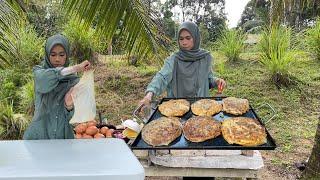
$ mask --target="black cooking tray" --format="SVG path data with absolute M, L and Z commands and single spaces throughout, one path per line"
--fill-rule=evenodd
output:
M 213 139 L 208 140 L 203 142 L 197 143 L 192 142 L 186 139 L 183 134 L 172 142 L 167 146 L 154 146 L 148 145 L 142 138 L 141 131 L 130 147 L 133 149 L 141 149 L 139 150 L 148 149 L 189 149 L 187 150 L 196 149 L 213 149 L 236 150 L 274 150 L 276 147 L 275 140 L 271 137 L 266 128 L 267 138 L 267 143 L 257 146 L 250 146 L 250 147 L 233 144 L 228 144 L 226 140 L 221 135 Z M 221 112 L 212 116 L 216 119 L 221 122 L 226 119 L 233 117 L 240 117 L 223 112 Z M 221 103 L 224 97 L 199 97 L 195 98 L 183 98 L 188 100 L 191 104 L 196 101 L 202 99 L 213 99 Z M 240 116 L 253 118 L 258 120 L 261 124 L 261 125 L 265 127 L 258 116 L 250 105 L 250 111 Z M 149 119 L 147 123 L 148 123 L 163 116 L 160 112 L 157 107 L 156 109 Z M 184 116 L 180 117 L 182 123 L 191 117 L 194 116 L 190 107 L 190 111 L 185 114 Z M 163 98 L 159 104 L 166 101 L 173 99 L 178 99 L 176 98 Z

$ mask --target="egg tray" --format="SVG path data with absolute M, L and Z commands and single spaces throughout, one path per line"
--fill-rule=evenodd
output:
M 95 126 L 99 129 L 103 127 L 109 127 L 107 128 L 112 129 L 115 131 L 112 133 L 112 137 L 114 138 L 118 138 L 115 134 L 119 133 L 123 133 L 121 132 L 125 129 L 116 129 L 116 127 L 114 125 L 102 123 L 99 123 Z M 126 136 L 125 138 L 120 138 L 118 139 L 122 139 L 127 143 L 128 143 L 130 139 L 129 140 Z M 75 135 L 75 133 L 76 133 L 73 129 Z
M 275 142 L 269 133 L 266 128 L 267 138 L 267 143 L 257 146 L 244 146 L 233 144 L 229 144 L 221 135 L 215 138 L 202 142 L 198 143 L 192 142 L 186 139 L 183 134 L 168 145 L 166 146 L 152 146 L 146 143 L 142 138 L 141 131 L 139 134 L 131 145 L 131 149 L 205 149 L 238 150 L 273 150 L 277 147 Z M 223 112 L 221 112 L 212 116 L 215 119 L 221 122 L 226 119 L 232 117 L 248 117 L 253 118 L 258 120 L 263 127 L 265 126 L 258 116 L 250 104 L 249 111 L 242 115 L 238 116 L 233 115 Z M 203 99 L 213 99 L 221 103 L 224 97 L 199 97 L 195 98 L 182 98 L 188 100 L 191 104 L 198 100 Z M 157 107 L 156 109 L 150 117 L 147 122 L 148 123 L 163 116 Z M 186 114 L 181 117 L 180 116 L 182 123 L 194 115 L 190 109 Z M 168 101 L 172 99 L 177 99 L 175 98 L 163 98 L 159 104 L 163 102 Z

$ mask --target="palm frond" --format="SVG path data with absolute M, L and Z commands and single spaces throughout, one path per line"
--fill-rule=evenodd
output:
M 16 36 L 16 32 L 15 32 L 17 25 L 19 22 L 18 17 L 19 17 L 16 12 L 10 5 L 7 1 L 0 1 L 0 68 L 3 68 L 7 66 L 11 63 L 7 58 L 14 55 L 16 47 L 14 45 L 12 40 L 17 38 Z
M 148 11 L 144 4 L 139 0 L 115 0 L 97 1 L 75 0 L 64 0 L 63 3 L 67 12 L 77 17 L 79 21 L 84 20 L 86 27 L 94 26 L 99 34 L 103 34 L 109 42 L 110 42 L 118 27 L 120 27 L 121 33 L 125 38 L 125 47 L 129 54 L 134 54 L 139 56 L 139 57 L 152 54 L 160 58 L 167 53 L 165 46 L 168 39 L 164 34 L 155 14 L 154 12 Z

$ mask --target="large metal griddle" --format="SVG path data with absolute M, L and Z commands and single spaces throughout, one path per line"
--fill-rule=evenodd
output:
M 221 135 L 213 139 L 198 143 L 191 142 L 186 139 L 183 134 L 172 142 L 167 146 L 153 146 L 149 145 L 142 139 L 141 132 L 139 134 L 131 145 L 131 149 L 147 150 L 162 149 L 189 149 L 187 150 L 196 149 L 208 149 L 231 150 L 273 150 L 277 147 L 274 140 L 269 133 L 266 128 L 267 138 L 267 143 L 257 146 L 244 146 L 233 144 L 228 144 L 226 140 Z M 248 117 L 256 119 L 260 122 L 261 125 L 265 127 L 264 123 L 261 120 L 251 105 L 249 111 L 242 115 L 242 117 Z M 212 116 L 213 118 L 221 122 L 231 117 L 240 117 L 223 112 L 221 112 Z M 191 104 L 198 100 L 206 98 L 207 99 L 213 99 L 221 103 L 224 97 L 198 97 L 194 98 L 182 98 L 188 100 Z M 163 116 L 160 112 L 157 107 L 150 117 L 147 122 L 148 123 Z M 189 112 L 187 112 L 184 116 L 180 117 L 182 124 L 188 119 L 194 115 L 190 108 Z M 178 99 L 176 98 L 163 98 L 159 104 L 172 99 Z

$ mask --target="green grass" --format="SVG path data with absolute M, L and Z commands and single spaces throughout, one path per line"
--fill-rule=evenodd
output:
M 269 103 L 277 112 L 277 116 L 265 125 L 278 144 L 278 150 L 282 153 L 292 153 L 299 145 L 299 140 L 304 139 L 313 140 L 315 133 L 317 122 L 317 118 L 319 114 L 318 110 L 320 106 L 319 100 L 320 98 L 320 83 L 318 70 L 320 67 L 320 63 L 317 62 L 304 56 L 298 57 L 294 63 L 292 64 L 290 73 L 294 75 L 298 79 L 298 83 L 296 87 L 278 89 L 271 81 L 269 78 L 269 73 L 258 61 L 256 53 L 244 53 L 240 55 L 241 59 L 237 62 L 229 63 L 219 54 L 213 53 L 215 57 L 215 62 L 218 75 L 227 81 L 227 89 L 223 92 L 228 96 L 247 98 L 253 107 L 257 107 L 264 103 Z M 257 113 L 262 119 L 267 115 L 268 109 L 264 108 Z M 224 64 L 222 69 L 220 64 Z M 216 92 L 213 90 L 212 95 Z
M 218 39 L 216 43 L 216 49 L 223 53 L 228 59 L 230 61 L 235 61 L 239 59 L 240 52 L 241 53 L 244 49 L 244 45 L 245 35 L 242 31 L 238 30 L 228 30 L 226 29 L 221 32 L 221 36 Z

